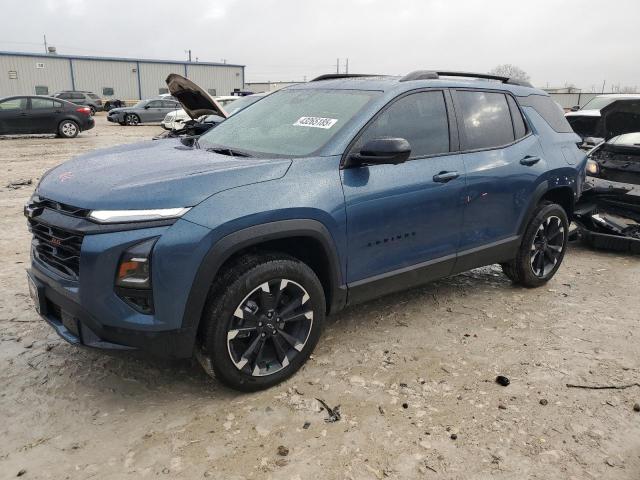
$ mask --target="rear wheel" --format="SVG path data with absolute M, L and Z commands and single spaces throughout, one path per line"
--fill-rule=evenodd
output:
M 129 113 L 125 115 L 125 119 L 124 120 L 125 124 L 131 126 L 135 126 L 139 124 L 140 123 L 140 119 L 137 114 Z
M 59 124 L 58 131 L 59 136 L 66 138 L 73 138 L 77 136 L 79 132 L 79 128 L 77 123 L 71 120 L 64 120 Z
M 291 257 L 274 254 L 243 258 L 220 276 L 213 285 L 203 320 L 203 326 L 201 334 L 202 352 L 211 362 L 215 376 L 230 387 L 244 391 L 253 391 L 268 388 L 284 380 L 294 374 L 310 356 L 320 336 L 325 316 L 325 296 L 320 282 L 314 272 L 305 264 Z
M 502 265 L 505 275 L 515 283 L 528 287 L 537 287 L 543 285 L 553 277 L 559 268 L 566 252 L 568 236 L 568 221 L 566 213 L 563 208 L 559 205 L 548 202 L 544 202 L 539 205 L 532 217 L 523 237 L 521 245 L 515 259 Z
M 90 115 L 93 116 L 95 115 L 96 111 L 95 107 L 93 106 L 88 107 L 90 108 Z

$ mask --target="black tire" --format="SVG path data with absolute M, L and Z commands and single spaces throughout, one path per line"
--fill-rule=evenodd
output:
M 127 124 L 123 121 L 121 121 L 117 123 L 120 124 L 118 125 L 124 126 Z
M 88 107 L 90 108 L 90 115 L 93 116 L 94 116 L 96 112 L 96 108 L 93 106 Z
M 138 115 L 133 113 L 127 113 L 124 118 L 124 121 L 126 125 L 132 126 L 136 126 L 140 123 L 140 119 Z
M 214 374 L 223 383 L 235 389 L 248 392 L 266 389 L 279 383 L 293 375 L 308 359 L 320 338 L 325 318 L 326 303 L 322 285 L 312 269 L 297 259 L 281 254 L 247 255 L 220 274 L 212 286 L 203 317 L 199 337 L 202 354 L 211 361 Z M 263 289 L 266 283 L 268 292 Z
M 79 125 L 76 122 L 72 120 L 67 119 L 60 122 L 58 126 L 58 130 L 57 132 L 60 137 L 67 138 L 76 138 L 80 131 Z
M 549 202 L 542 202 L 535 210 L 524 233 L 521 244 L 515 259 L 501 265 L 506 276 L 515 283 L 528 288 L 534 288 L 545 284 L 553 277 L 559 268 L 566 252 L 568 239 L 569 224 L 566 212 L 560 205 Z

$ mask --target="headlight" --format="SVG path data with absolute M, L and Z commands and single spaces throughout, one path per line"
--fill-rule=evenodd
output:
M 125 251 L 121 256 L 116 273 L 115 285 L 117 294 L 128 304 L 133 308 L 141 313 L 149 314 L 153 313 L 153 303 L 151 279 L 151 253 L 158 237 L 155 237 L 134 245 Z
M 180 217 L 190 210 L 191 207 L 177 207 L 179 208 L 139 210 L 93 210 L 89 215 L 89 219 L 101 223 L 121 223 L 172 219 Z
M 600 169 L 600 168 L 597 162 L 591 159 L 590 158 L 587 162 L 586 169 L 588 175 L 595 176 L 599 175 Z

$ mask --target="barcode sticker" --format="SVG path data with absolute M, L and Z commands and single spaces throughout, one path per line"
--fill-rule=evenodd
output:
M 309 127 L 326 129 L 330 129 L 339 119 L 326 118 L 318 117 L 301 117 L 292 125 L 296 126 Z

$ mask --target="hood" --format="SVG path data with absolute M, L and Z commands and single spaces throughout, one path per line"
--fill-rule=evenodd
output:
M 131 107 L 119 107 L 117 108 L 113 108 L 109 110 L 108 114 L 116 113 L 125 111 L 126 110 L 131 110 Z
M 183 76 L 176 74 L 170 74 L 166 80 L 169 91 L 181 104 L 188 115 L 195 120 L 201 116 L 214 114 L 227 118 L 228 116 L 222 106 L 217 102 L 206 92 L 197 85 Z
M 90 152 L 51 169 L 42 179 L 36 190 L 39 196 L 81 208 L 106 210 L 172 208 L 194 206 L 215 193 L 240 186 L 282 178 L 292 163 L 289 159 L 268 160 L 255 158 L 231 157 L 201 150 L 187 148 L 177 140 L 147 141 L 146 142 Z

